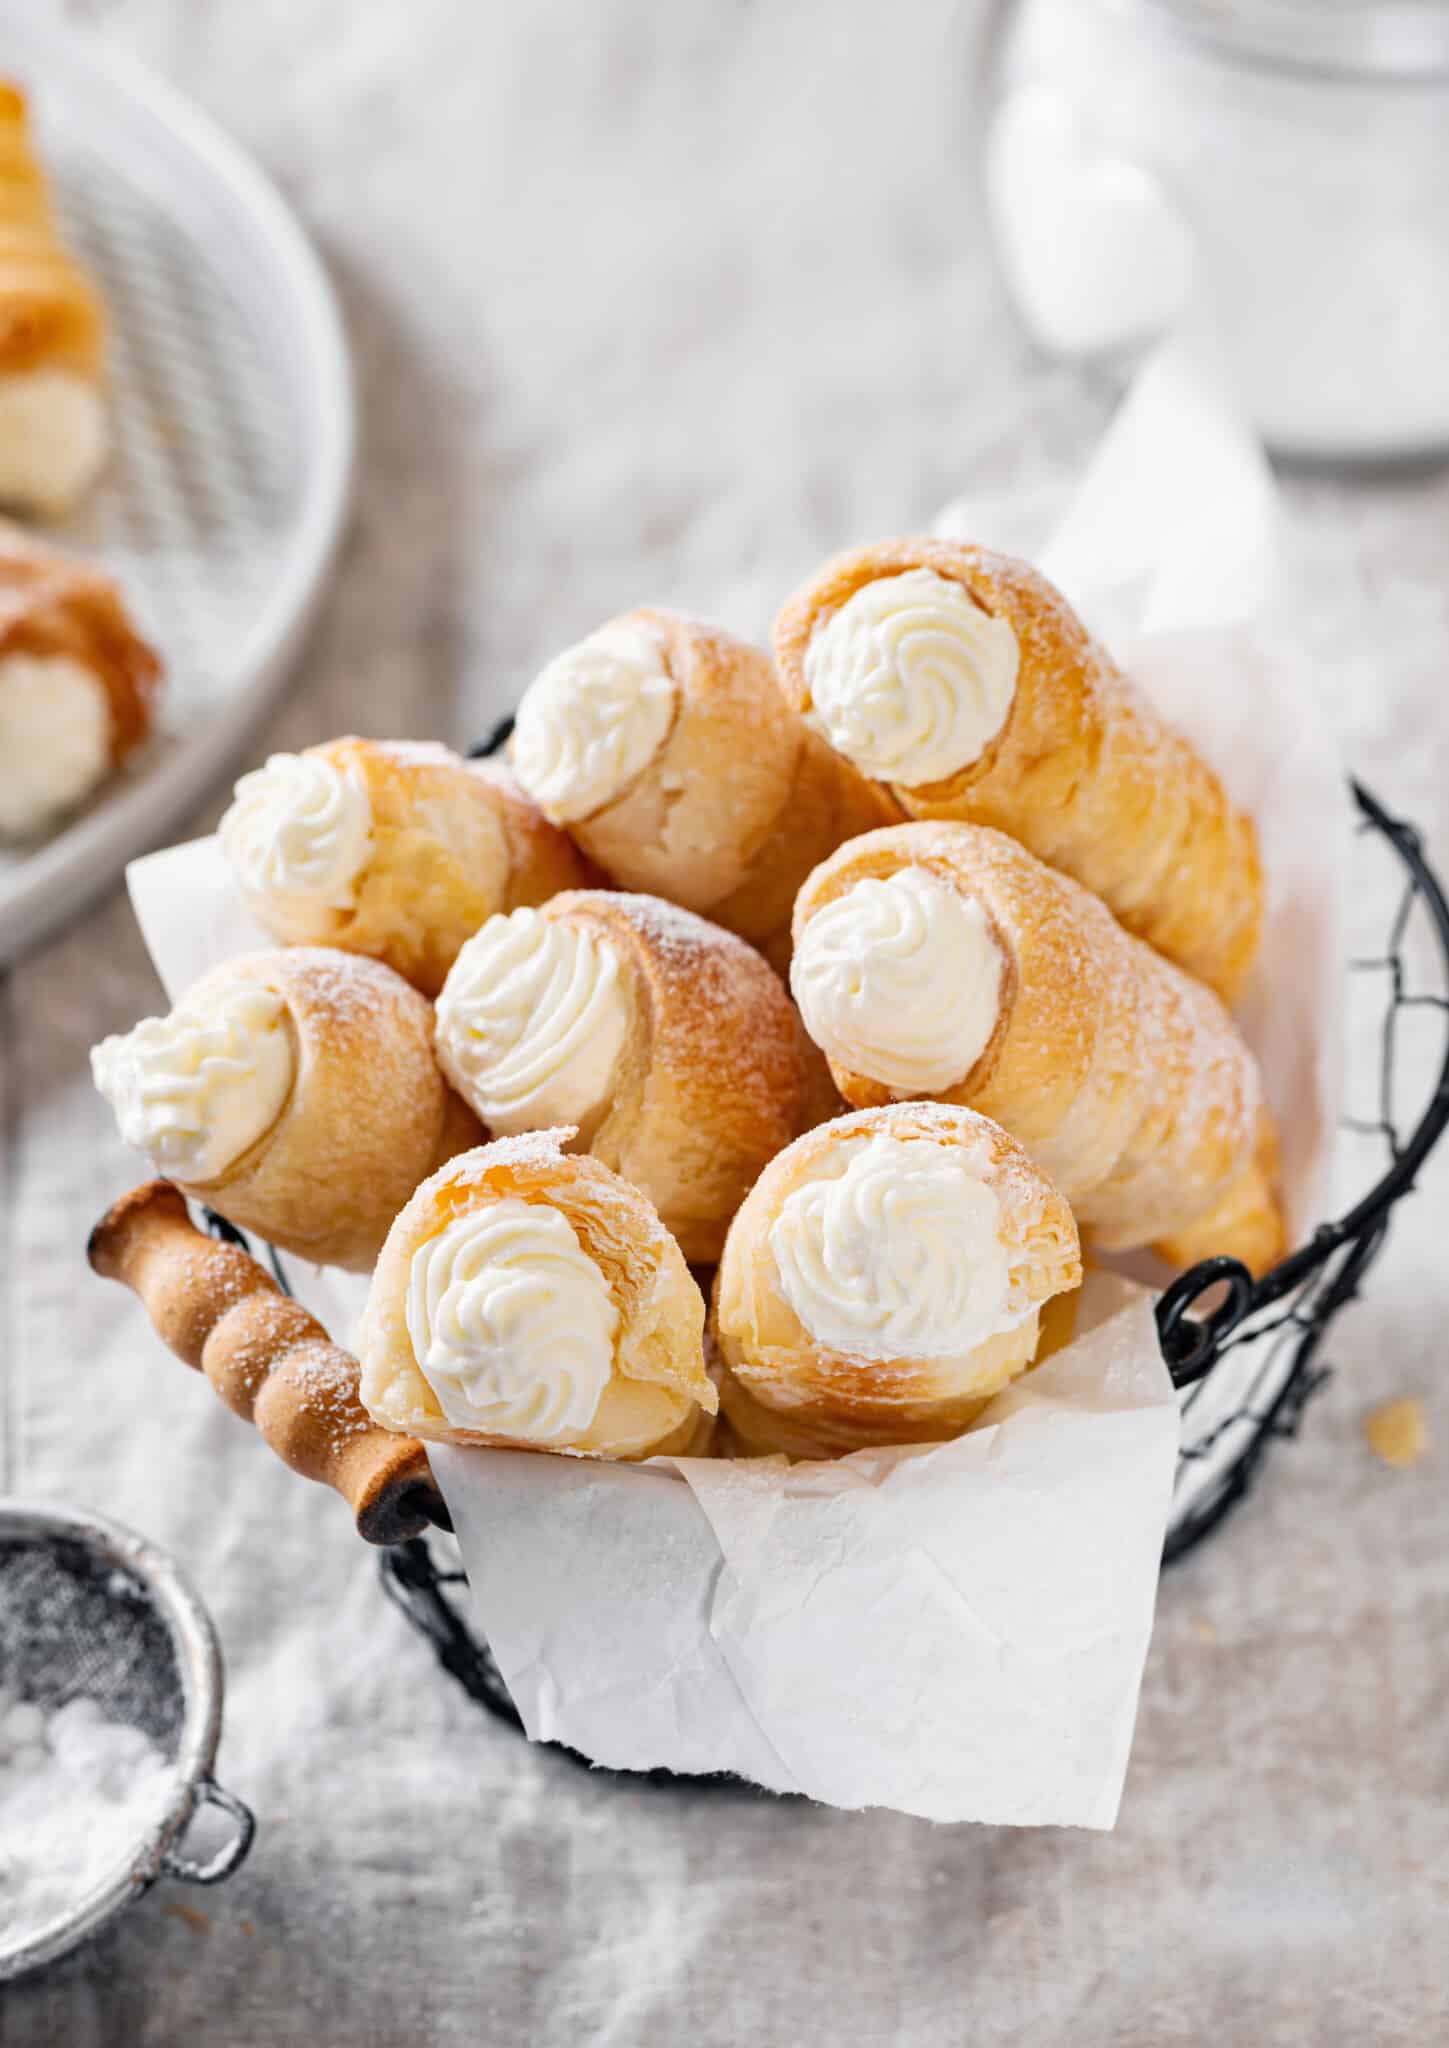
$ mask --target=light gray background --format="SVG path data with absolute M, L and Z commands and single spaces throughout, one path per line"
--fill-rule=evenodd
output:
M 88 1277 L 82 1241 L 129 1167 L 85 1076 L 86 1048 L 153 1003 L 153 982 L 120 890 L 4 983 L 0 1331 L 7 1367 L 4 1487 L 94 1504 L 176 1547 L 215 1608 L 232 1673 L 222 1773 L 262 1816 L 249 1868 L 210 1896 L 164 1886 L 85 1956 L 0 1997 L 0 2042 L 20 2044 L 474 2044 L 834 2042 L 1385 2044 L 1433 2039 L 1449 2000 L 1445 1934 L 1449 1889 L 1449 1604 L 1442 1454 L 1409 1475 L 1379 1466 L 1360 1441 L 1360 1416 L 1379 1398 L 1417 1390 L 1445 1442 L 1443 1168 L 1435 1169 L 1332 1351 L 1341 1372 L 1265 1485 L 1220 1538 L 1166 1581 L 1122 1819 L 1114 1836 L 983 1831 L 594 1782 L 482 1720 L 388 1607 L 337 1502 L 293 1478 L 152 1341 L 130 1299 Z M 335 593 L 267 744 L 294 747 L 343 729 L 467 738 L 566 640 L 638 600 L 681 601 L 751 631 L 824 551 L 924 520 L 956 490 L 1032 484 L 1071 468 L 1101 425 L 1101 401 L 1032 358 L 1002 307 L 971 208 L 971 65 L 979 13 L 938 4 L 464 4 L 464 0 L 93 0 L 68 12 L 161 67 L 257 152 L 301 210 L 338 279 L 357 355 L 364 431 L 360 496 Z M 1352 763 L 1448 848 L 1449 480 L 1432 474 L 1354 486 L 1292 479 L 1291 615 Z

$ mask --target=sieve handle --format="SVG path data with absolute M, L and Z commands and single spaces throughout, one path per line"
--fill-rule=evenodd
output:
M 161 1857 L 161 1870 L 168 1876 L 199 1885 L 212 1885 L 228 1879 L 244 1861 L 251 1847 L 256 1827 L 255 1816 L 246 1804 L 208 1776 L 199 1782 L 193 1816 L 204 1805 L 213 1806 L 228 1815 L 233 1823 L 233 1829 L 228 1839 L 205 1862 L 199 1862 L 170 1846 Z
M 331 1485 L 349 1504 L 362 1537 L 379 1545 L 409 1540 L 430 1523 L 447 1528 L 447 1516 L 420 1441 L 378 1428 L 361 1405 L 357 1361 L 330 1341 L 324 1329 L 301 1304 L 283 1295 L 270 1274 L 240 1248 L 215 1241 L 194 1226 L 180 1191 L 167 1181 L 152 1181 L 126 1194 L 96 1225 L 87 1250 L 94 1271 L 129 1286 L 142 1301 L 159 1335 L 184 1362 L 203 1371 L 222 1401 L 255 1426 L 278 1456 L 306 1477 Z

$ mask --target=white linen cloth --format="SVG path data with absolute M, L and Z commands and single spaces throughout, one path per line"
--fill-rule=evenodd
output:
M 1114 1835 L 959 1828 L 727 1794 L 623 1786 L 526 1746 L 476 1713 L 389 1607 L 337 1501 L 288 1472 L 145 1332 L 132 1299 L 86 1274 L 84 1233 L 134 1171 L 84 1073 L 87 1046 L 155 1003 L 158 992 L 121 891 L 9 976 L 0 1005 L 5 1486 L 110 1512 L 171 1545 L 195 1573 L 219 1621 L 231 1674 L 221 1773 L 261 1814 L 251 1863 L 210 1895 L 164 1886 L 86 1955 L 0 1995 L 3 2048 L 358 2048 L 813 2042 L 1196 2048 L 1204 2041 L 1387 2048 L 1430 2038 L 1449 2000 L 1442 1928 L 1448 1811 L 1443 1217 L 1449 1162 L 1435 1162 L 1328 1352 L 1341 1370 L 1235 1519 L 1165 1581 L 1122 1814 Z M 366 7 L 290 0 L 75 0 L 74 15 L 163 67 L 255 148 L 295 198 L 339 276 L 358 354 L 365 423 L 361 498 L 340 581 L 288 704 L 256 748 L 303 745 L 344 728 L 471 737 L 559 645 L 645 594 L 761 630 L 779 596 L 836 545 L 921 524 L 960 489 L 1031 491 L 1073 472 L 1101 428 L 1102 409 L 1074 378 L 1042 369 L 1009 324 L 970 204 L 972 14 L 933 0 L 911 13 L 784 1 L 749 13 L 709 6 Z M 1354 486 L 1290 479 L 1286 615 L 1353 767 L 1449 857 L 1443 679 L 1449 632 L 1443 553 L 1449 478 L 1424 474 Z M 1441 1449 L 1408 1474 L 1379 1466 L 1359 1438 L 1364 1409 L 1403 1392 L 1422 1395 Z M 1356 938 L 1382 938 L 1381 899 L 1350 872 Z M 1349 1019 L 1353 1068 L 1372 1062 L 1372 1019 Z

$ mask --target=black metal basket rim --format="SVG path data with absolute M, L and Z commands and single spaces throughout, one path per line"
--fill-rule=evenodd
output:
M 1449 1123 L 1449 1045 L 1447 1041 L 1435 1087 L 1411 1134 L 1395 1149 L 1395 1157 L 1381 1178 L 1338 1220 L 1318 1226 L 1310 1240 L 1255 1281 L 1242 1262 L 1220 1256 L 1201 1261 L 1177 1277 L 1160 1296 L 1156 1310 L 1160 1340 L 1175 1384 L 1183 1389 L 1208 1374 L 1227 1340 L 1243 1322 L 1291 1293 L 1348 1244 L 1358 1245 L 1360 1255 L 1352 1261 L 1354 1277 L 1368 1263 L 1394 1202 L 1411 1190 L 1421 1167 Z M 1421 896 L 1437 936 L 1449 988 L 1449 900 L 1423 853 L 1418 832 L 1388 811 L 1361 782 L 1351 777 L 1348 785 L 1365 823 L 1380 832 L 1401 859 Z M 1191 1315 L 1192 1306 L 1215 1287 L 1225 1289 L 1223 1299 L 1207 1314 Z

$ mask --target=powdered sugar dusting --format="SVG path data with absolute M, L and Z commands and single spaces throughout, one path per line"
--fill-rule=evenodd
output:
M 49 1712 L 0 1687 L 0 1947 L 8 1948 L 35 1936 L 75 1909 L 132 1854 L 166 1813 L 175 1789 L 175 1769 L 141 1730 L 109 1719 L 96 1700 L 78 1696 Z

